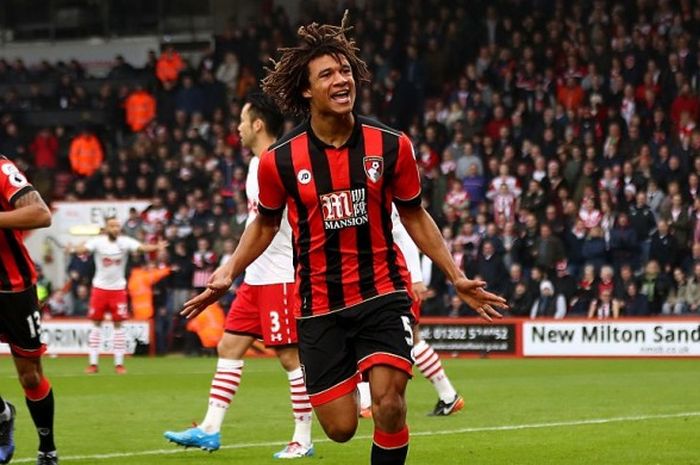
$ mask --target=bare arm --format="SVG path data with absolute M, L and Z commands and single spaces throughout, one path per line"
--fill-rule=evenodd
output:
M 453 283 L 461 299 L 484 318 L 490 320 L 494 317 L 502 317 L 492 306 L 507 308 L 506 301 L 501 297 L 484 290 L 485 282 L 467 279 L 461 270 L 456 266 L 440 232 L 433 220 L 422 207 L 403 207 L 397 205 L 401 220 L 407 231 L 419 249 L 429 257 L 443 272 L 449 281 Z
M 160 241 L 155 244 L 142 244 L 138 247 L 137 251 L 141 253 L 147 253 L 154 252 L 166 249 L 169 244 L 167 241 Z
M 258 215 L 255 219 L 245 230 L 237 247 L 231 257 L 213 273 L 209 280 L 207 289 L 197 296 L 186 302 L 181 314 L 189 319 L 195 317 L 210 305 L 220 299 L 228 290 L 232 284 L 234 279 L 240 275 L 251 263 L 265 251 L 273 239 L 278 230 L 281 216 L 273 217 Z
M 0 212 L 0 228 L 5 229 L 12 229 L 27 230 L 47 227 L 51 225 L 51 212 L 37 191 L 31 189 L 16 199 L 13 210 Z

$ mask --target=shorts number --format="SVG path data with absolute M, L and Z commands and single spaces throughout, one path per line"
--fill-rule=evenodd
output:
M 404 315 L 405 316 L 401 316 L 402 324 L 403 322 L 404 329 L 408 335 L 405 339 L 408 345 L 412 347 L 414 339 L 413 330 L 412 326 L 411 326 L 409 317 Z
M 270 329 L 272 333 L 278 332 L 281 328 L 280 321 L 279 313 L 276 311 L 270 311 L 271 328 Z
M 32 315 L 27 316 L 27 320 L 30 334 L 31 338 L 35 338 L 41 334 L 41 316 L 39 311 L 35 311 Z
M 128 317 L 128 307 L 126 303 L 118 303 L 117 306 L 117 313 L 120 317 L 124 318 Z

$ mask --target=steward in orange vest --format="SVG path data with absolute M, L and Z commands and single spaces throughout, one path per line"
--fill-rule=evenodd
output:
M 161 82 L 172 81 L 177 81 L 180 71 L 184 68 L 184 64 L 182 58 L 172 45 L 169 45 L 163 52 L 158 59 L 156 65 L 156 76 Z
M 69 150 L 69 158 L 71 167 L 74 173 L 84 176 L 91 176 L 101 165 L 104 158 L 104 154 L 103 149 L 99 140 L 95 135 L 85 130 L 72 140 Z
M 156 99 L 147 91 L 140 87 L 130 94 L 125 101 L 126 122 L 133 132 L 140 132 L 156 117 Z

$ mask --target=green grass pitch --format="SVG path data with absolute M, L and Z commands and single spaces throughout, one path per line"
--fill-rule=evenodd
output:
M 409 423 L 413 435 L 407 464 L 437 465 L 450 464 L 528 464 L 675 465 L 700 464 L 700 360 L 478 360 L 445 359 L 445 369 L 468 403 L 463 411 L 449 417 L 427 417 L 437 398 L 430 384 L 419 375 L 409 384 Z M 271 464 L 280 462 L 270 457 L 291 437 L 292 425 L 286 377 L 275 359 L 247 360 L 241 388 L 231 407 L 222 430 L 223 448 L 214 454 L 179 448 L 165 441 L 161 433 L 167 429 L 183 429 L 202 418 L 206 407 L 209 383 L 217 360 L 213 358 L 133 358 L 127 360 L 128 376 L 113 375 L 110 358 L 101 358 L 102 373 L 93 377 L 82 374 L 85 358 L 45 359 L 45 370 L 54 385 L 57 403 L 56 430 L 62 465 L 108 465 Z M 372 421 L 362 420 L 356 437 L 346 445 L 328 442 L 317 423 L 313 427 L 317 455 L 297 463 L 328 465 L 368 464 Z M 18 406 L 15 463 L 33 463 L 37 441 L 10 358 L 0 360 L 0 393 Z

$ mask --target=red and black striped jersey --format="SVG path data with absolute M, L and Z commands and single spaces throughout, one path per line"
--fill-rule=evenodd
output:
M 295 315 L 299 318 L 315 316 L 347 308 L 382 295 L 406 291 L 409 279 L 404 258 L 392 237 L 391 202 L 406 205 L 420 205 L 421 191 L 418 170 L 411 143 L 407 136 L 366 117 L 356 115 L 352 135 L 344 146 L 337 148 L 325 144 L 315 136 L 308 121 L 293 130 L 262 155 L 258 175 L 260 189 L 258 209 L 262 215 L 276 215 L 288 207 L 288 218 L 293 231 L 294 250 L 297 266 Z
M 23 231 L 11 229 L 0 229 L 0 292 L 17 292 L 27 289 L 36 282 L 36 273 L 34 265 L 23 243 Z M 0 211 L 8 211 L 14 209 L 15 202 L 23 195 L 34 189 L 24 176 L 14 164 L 4 156 L 0 155 Z

